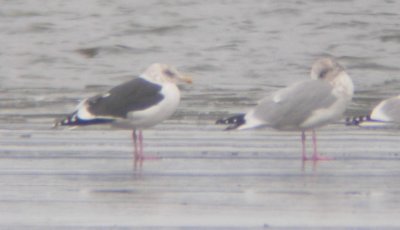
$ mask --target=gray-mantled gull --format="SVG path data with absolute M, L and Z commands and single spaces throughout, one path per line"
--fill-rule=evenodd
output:
M 301 131 L 302 149 L 302 160 L 327 160 L 332 159 L 320 155 L 317 150 L 317 143 L 315 129 L 324 125 L 331 123 L 340 119 L 352 98 L 354 89 L 352 81 L 341 65 L 331 58 L 322 58 L 315 61 L 311 70 L 311 79 L 302 81 L 277 91 L 262 99 L 257 106 L 245 114 L 241 114 L 224 119 L 217 120 L 216 124 L 231 124 L 227 129 L 235 129 L 239 130 L 264 127 L 270 127 L 278 130 Z M 305 132 L 311 130 L 313 138 L 313 154 L 312 158 L 307 158 L 305 141 L 306 137 Z
M 73 113 L 55 123 L 55 126 L 81 126 L 101 124 L 109 124 L 114 127 L 126 129 L 133 129 L 132 135 L 134 146 L 134 161 L 136 166 L 138 159 L 141 165 L 144 159 L 143 150 L 143 140 L 142 129 L 151 127 L 170 117 L 175 111 L 180 101 L 180 92 L 176 84 L 180 82 L 192 83 L 191 78 L 179 72 L 173 67 L 163 64 L 156 63 L 151 65 L 138 77 L 117 86 L 105 93 L 84 99 L 77 107 Z
M 397 127 L 400 126 L 400 95 L 383 100 L 371 111 L 370 115 L 348 118 L 346 120 L 346 125 L 357 125 L 362 127 L 373 128 Z

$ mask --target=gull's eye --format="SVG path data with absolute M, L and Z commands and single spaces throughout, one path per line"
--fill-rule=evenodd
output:
M 318 78 L 322 79 L 326 77 L 326 74 L 330 71 L 327 69 L 323 69 L 325 70 L 322 70 L 319 74 Z
M 172 71 L 168 70 L 164 70 L 164 74 L 168 76 L 169 77 L 174 77 L 175 75 Z

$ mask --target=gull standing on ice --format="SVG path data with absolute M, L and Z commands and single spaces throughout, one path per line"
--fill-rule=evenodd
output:
M 132 136 L 134 145 L 134 157 L 135 167 L 138 160 L 141 164 L 144 158 L 143 151 L 143 140 L 142 129 L 151 127 L 170 117 L 175 111 L 180 101 L 180 92 L 176 84 L 180 82 L 192 83 L 192 78 L 179 72 L 173 67 L 163 64 L 156 63 L 151 65 L 138 77 L 115 87 L 105 93 L 84 99 L 77 107 L 73 113 L 55 123 L 55 126 L 81 126 L 101 124 L 109 124 L 114 127 L 133 130 Z
M 352 81 L 341 65 L 331 58 L 320 58 L 314 62 L 311 71 L 311 79 L 302 81 L 277 91 L 262 99 L 257 106 L 245 114 L 240 114 L 229 118 L 217 120 L 216 124 L 231 124 L 227 129 L 235 129 L 239 130 L 263 127 L 270 127 L 278 130 L 301 131 L 302 149 L 302 160 L 327 160 L 332 159 L 320 155 L 317 150 L 317 144 L 315 128 L 317 128 L 339 120 L 342 116 L 352 98 L 354 89 Z M 312 131 L 313 149 L 313 154 L 312 158 L 307 158 L 306 154 L 305 131 Z
M 355 117 L 346 119 L 346 125 L 357 125 L 363 127 L 378 128 L 396 126 L 397 128 L 400 124 L 400 95 L 383 100 L 379 103 L 372 111 L 370 115 Z

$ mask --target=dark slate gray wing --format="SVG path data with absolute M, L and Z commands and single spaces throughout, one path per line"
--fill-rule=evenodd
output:
M 126 118 L 128 113 L 133 111 L 144 110 L 159 103 L 164 98 L 161 92 L 161 86 L 141 78 L 137 78 L 112 88 L 107 94 L 97 95 L 87 100 L 87 108 L 89 112 L 96 116 Z
M 324 81 L 314 80 L 307 80 L 280 90 L 262 100 L 255 109 L 255 116 L 267 122 L 271 127 L 278 128 L 297 126 L 304 122 L 315 110 L 330 107 L 337 99 L 332 93 L 332 86 L 328 83 Z

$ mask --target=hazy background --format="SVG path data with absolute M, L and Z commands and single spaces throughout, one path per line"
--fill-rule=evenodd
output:
M 1 121 L 6 123 L 23 122 L 29 117 L 41 118 L 44 123 L 51 122 L 55 115 L 69 112 L 79 100 L 94 93 L 101 92 L 136 75 L 153 62 L 168 63 L 194 76 L 194 85 L 184 89 L 183 103 L 176 116 L 180 114 L 190 115 L 189 120 L 213 120 L 220 113 L 235 112 L 243 110 L 271 91 L 308 77 L 311 64 L 316 58 L 328 55 L 336 57 L 352 77 L 356 88 L 355 100 L 350 111 L 367 110 L 381 98 L 399 94 L 400 16 L 400 2 L 390 0 L 316 1 L 235 1 L 229 0 L 213 1 L 122 1 L 110 0 L 66 1 L 48 0 L 32 1 L 2 0 L 0 11 L 0 109 Z
M 298 0 L 294 1 L 256 0 L 237 1 L 231 0 L 125 0 L 0 0 L 0 229 L 65 229 L 78 228 L 129 229 L 134 226 L 143 229 L 183 229 L 205 229 L 219 227 L 223 229 L 263 229 L 277 227 L 281 229 L 387 229 L 399 227 L 400 199 L 399 130 L 366 130 L 335 123 L 318 130 L 319 150 L 324 155 L 334 157 L 336 161 L 301 164 L 300 132 L 279 132 L 271 129 L 243 132 L 224 132 L 214 124 L 215 119 L 228 114 L 245 111 L 265 95 L 294 82 L 308 78 L 312 61 L 322 56 L 335 56 L 354 80 L 356 95 L 346 115 L 366 114 L 380 99 L 400 94 L 400 1 L 390 0 Z M 172 118 L 144 132 L 146 155 L 160 156 L 162 160 L 146 161 L 142 171 L 132 171 L 132 144 L 129 131 L 106 129 L 50 129 L 54 119 L 73 110 L 79 100 L 104 91 L 137 75 L 154 61 L 168 63 L 193 76 L 195 84 L 182 87 L 182 103 Z

